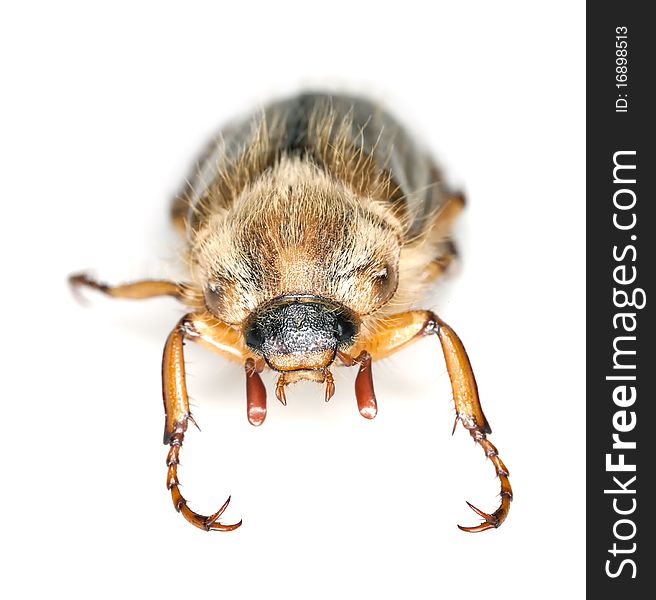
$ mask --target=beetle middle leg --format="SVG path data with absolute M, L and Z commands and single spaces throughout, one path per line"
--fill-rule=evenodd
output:
M 490 514 L 483 512 L 468 502 L 468 506 L 484 519 L 484 523 L 471 527 L 458 526 L 464 531 L 477 532 L 500 526 L 507 516 L 513 496 L 508 470 L 499 456 L 496 447 L 486 438 L 491 430 L 480 403 L 477 386 L 472 367 L 464 347 L 456 333 L 443 321 L 430 311 L 410 311 L 392 316 L 382 323 L 376 334 L 357 343 L 352 350 L 354 355 L 359 352 L 358 358 L 367 353 L 373 360 L 386 357 L 415 341 L 429 335 L 437 335 L 442 347 L 452 388 L 456 412 L 456 421 L 453 428 L 460 421 L 493 464 L 501 486 L 501 501 L 497 510 Z
M 458 254 L 456 247 L 451 238 L 451 230 L 456 219 L 462 210 L 465 204 L 464 196 L 460 195 L 452 195 L 445 203 L 440 210 L 434 217 L 434 222 L 429 234 L 430 238 L 434 239 L 439 241 L 438 248 L 438 255 L 427 265 L 423 274 L 423 278 L 424 282 L 433 282 L 441 277 Z
M 81 287 L 86 287 L 103 293 L 114 298 L 133 299 L 146 299 L 163 296 L 171 296 L 190 306 L 202 306 L 202 293 L 193 286 L 183 283 L 178 283 L 165 280 L 145 280 L 112 286 L 94 279 L 83 272 L 69 276 L 69 283 L 75 292 Z

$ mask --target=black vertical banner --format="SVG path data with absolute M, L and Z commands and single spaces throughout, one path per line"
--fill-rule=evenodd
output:
M 587 447 L 587 582 L 591 598 L 601 589 L 604 598 L 656 598 L 656 535 L 656 421 L 654 417 L 656 368 L 656 340 L 654 324 L 656 253 L 656 225 L 652 209 L 656 199 L 656 37 L 648 14 L 649 2 L 587 2 Z

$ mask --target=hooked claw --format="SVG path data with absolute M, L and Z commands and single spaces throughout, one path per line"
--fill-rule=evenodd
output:
M 480 532 L 499 527 L 505 519 L 508 513 L 510 499 L 508 501 L 508 506 L 504 506 L 503 500 L 501 507 L 492 514 L 486 513 L 467 501 L 466 502 L 469 507 L 482 518 L 484 519 L 484 522 L 476 526 L 466 527 L 458 525 L 458 528 L 466 532 Z
M 223 524 L 218 521 L 230 503 L 231 497 L 228 498 L 218 511 L 209 516 L 205 516 L 195 512 L 188 507 L 187 501 L 183 496 L 180 490 L 180 484 L 177 475 L 177 470 L 179 463 L 179 454 L 184 436 L 183 432 L 175 432 L 170 439 L 170 448 L 167 460 L 168 471 L 167 478 L 167 487 L 170 491 L 173 504 L 176 510 L 181 513 L 186 520 L 197 528 L 207 531 L 231 531 L 241 526 L 242 520 L 234 524 Z
M 474 533 L 489 530 L 487 529 L 497 528 L 505 521 L 510 509 L 510 504 L 513 499 L 513 494 L 509 479 L 509 471 L 499 456 L 496 448 L 487 438 L 485 432 L 474 423 L 467 422 L 463 420 L 463 424 L 470 433 L 473 438 L 483 449 L 488 459 L 493 463 L 496 474 L 500 482 L 501 492 L 500 490 L 501 502 L 499 508 L 491 514 L 486 513 L 467 501 L 468 506 L 477 514 L 485 521 L 474 527 L 465 527 L 457 525 L 462 531 Z
M 209 516 L 204 516 L 195 512 L 188 507 L 186 501 L 179 492 L 179 489 L 176 485 L 171 491 L 174 504 L 177 511 L 181 513 L 188 522 L 197 527 L 206 531 L 231 531 L 236 529 L 242 525 L 242 520 L 234 524 L 227 525 L 219 522 L 218 521 L 230 503 L 231 498 L 230 495 L 223 505 L 216 512 Z

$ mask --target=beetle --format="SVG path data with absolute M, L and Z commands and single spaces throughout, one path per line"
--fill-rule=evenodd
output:
M 460 421 L 492 462 L 501 487 L 499 507 L 489 514 L 467 503 L 484 521 L 461 530 L 475 533 L 500 526 L 507 517 L 513 496 L 507 469 L 487 436 L 492 432 L 480 404 L 475 376 L 463 344 L 452 328 L 431 311 L 411 308 L 444 272 L 457 252 L 451 237 L 453 223 L 465 204 L 463 196 L 446 190 L 434 161 L 390 114 L 369 100 L 337 94 L 306 93 L 272 103 L 249 118 L 227 125 L 206 151 L 183 191 L 174 200 L 171 211 L 173 223 L 186 240 L 189 281 L 145 280 L 112 287 L 81 273 L 69 277 L 73 288 L 88 287 L 116 298 L 142 299 L 168 295 L 178 299 L 190 309 L 169 334 L 164 347 L 162 369 L 165 416 L 164 444 L 169 445 L 167 483 L 175 509 L 199 529 L 225 531 L 237 529 L 242 523 L 224 524 L 220 519 L 231 499 L 208 517 L 192 510 L 181 493 L 178 475 L 179 456 L 191 416 L 186 384 L 183 344 L 188 339 L 244 366 L 247 386 L 247 418 L 252 425 L 261 426 L 267 414 L 266 393 L 260 374 L 266 367 L 279 373 L 275 394 L 286 405 L 285 387 L 307 379 L 324 385 L 326 402 L 336 391 L 331 369 L 335 363 L 357 368 L 355 394 L 360 415 L 371 420 L 377 414 L 371 362 L 391 355 L 424 336 L 436 336 L 443 350 L 456 408 L 455 428 Z

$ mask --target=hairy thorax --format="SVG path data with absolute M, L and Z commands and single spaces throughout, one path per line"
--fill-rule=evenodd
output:
M 195 277 L 204 286 L 208 305 L 217 318 L 227 323 L 240 324 L 259 306 L 277 297 L 311 295 L 325 298 L 342 305 L 360 317 L 373 313 L 392 296 L 397 286 L 401 239 L 400 224 L 384 210 L 384 205 L 374 198 L 358 196 L 354 191 L 302 157 L 285 157 L 240 192 L 230 208 L 212 215 L 197 232 L 192 248 Z

